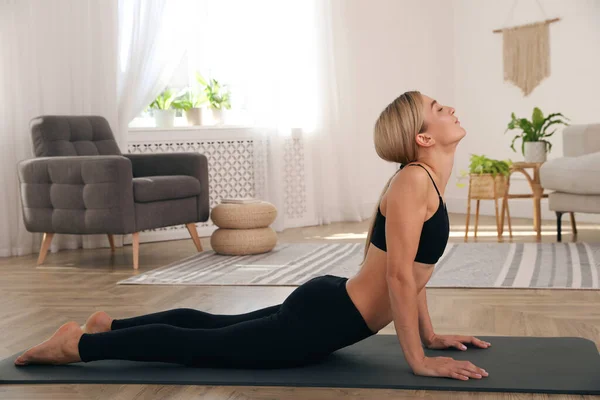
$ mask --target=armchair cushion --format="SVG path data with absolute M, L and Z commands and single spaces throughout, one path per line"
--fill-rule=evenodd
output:
M 187 152 L 183 153 L 163 153 L 141 154 L 125 154 L 124 156 L 130 159 L 132 164 L 134 178 L 158 176 L 169 176 L 173 175 L 194 177 L 200 183 L 200 191 L 198 196 L 197 207 L 198 222 L 203 222 L 208 220 L 210 212 L 209 195 L 209 185 L 208 164 L 207 157 L 203 154 L 192 152 Z
M 193 152 L 184 152 L 180 153 L 161 153 L 139 154 L 125 154 L 125 156 L 131 160 L 133 173 L 133 177 L 139 177 L 169 175 L 184 175 L 193 176 L 199 179 L 204 177 L 203 175 L 205 167 L 207 173 L 207 159 L 205 155 Z
M 24 221 L 27 229 L 32 232 L 83 234 L 105 233 L 122 234 L 135 232 L 135 222 L 131 163 L 127 158 L 120 156 L 81 156 L 79 157 L 49 157 L 30 159 L 19 163 L 18 168 L 23 208 Z
M 179 175 L 174 175 L 170 176 L 156 176 L 133 178 L 134 192 L 134 198 L 135 202 L 150 202 L 183 198 L 197 196 L 201 194 L 201 186 L 199 181 L 195 177 Z

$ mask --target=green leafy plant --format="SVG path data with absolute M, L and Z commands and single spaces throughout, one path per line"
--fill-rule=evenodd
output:
M 172 104 L 173 108 L 182 110 L 187 111 L 193 108 L 199 108 L 207 102 L 206 96 L 202 93 L 198 93 L 194 92 L 191 88 L 186 88 L 179 93 L 178 97 L 174 100 Z
M 542 111 L 536 106 L 533 111 L 531 120 L 524 118 L 516 118 L 514 111 L 511 115 L 511 120 L 508 124 L 507 128 L 504 133 L 508 132 L 510 130 L 519 129 L 522 131 L 514 137 L 511 144 L 511 149 L 516 152 L 514 145 L 516 140 L 521 139 L 522 141 L 521 151 L 524 155 L 524 150 L 525 142 L 545 142 L 548 153 L 550 150 L 551 152 L 552 144 L 545 139 L 553 135 L 556 130 L 555 129 L 548 133 L 547 129 L 553 125 L 559 124 L 568 125 L 564 120 L 570 120 L 559 113 L 554 113 L 544 117 Z
M 202 85 L 205 96 L 209 104 L 211 109 L 231 109 L 230 100 L 230 92 L 226 85 L 222 85 L 216 80 L 211 78 L 208 82 L 201 74 L 197 72 L 196 75 L 196 79 L 199 84 Z
M 462 171 L 457 184 L 458 187 L 463 187 L 466 185 L 460 181 L 464 179 L 470 174 L 490 174 L 495 178 L 499 174 L 506 176 L 509 174 L 512 164 L 512 160 L 502 160 L 492 159 L 482 155 L 471 154 L 469 167 L 469 171 Z
M 161 93 L 159 94 L 153 102 L 149 105 L 149 109 L 154 110 L 152 109 L 163 110 L 167 110 L 171 108 L 172 104 L 176 97 L 176 94 L 170 89 L 166 89 Z

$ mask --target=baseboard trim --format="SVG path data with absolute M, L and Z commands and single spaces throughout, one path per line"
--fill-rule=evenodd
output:
M 36 248 L 32 248 L 28 249 L 24 248 L 8 248 L 0 249 L 0 258 L 11 257 L 17 257 L 26 256 L 35 253 L 40 250 L 38 245 Z

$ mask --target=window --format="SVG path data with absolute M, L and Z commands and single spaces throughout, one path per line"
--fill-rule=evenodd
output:
M 187 87 L 199 88 L 195 78 L 196 71 L 208 79 L 214 79 L 227 86 L 231 94 L 231 109 L 224 111 L 224 123 L 238 125 L 250 125 L 275 123 L 299 126 L 315 105 L 310 96 L 315 81 L 314 37 L 313 2 L 306 0 L 290 1 L 268 0 L 208 0 L 202 2 L 198 18 L 197 37 L 181 38 L 187 41 L 186 53 L 168 85 L 176 93 Z M 145 112 L 129 126 L 153 126 L 154 122 L 149 113 Z M 185 117 L 178 110 L 175 125 L 188 125 Z

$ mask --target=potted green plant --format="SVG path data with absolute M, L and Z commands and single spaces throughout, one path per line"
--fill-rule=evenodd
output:
M 172 103 L 173 108 L 182 110 L 185 113 L 188 123 L 192 125 L 202 125 L 202 107 L 207 101 L 205 94 L 195 92 L 190 88 L 185 88 Z
M 563 120 L 569 120 L 560 113 L 552 113 L 545 117 L 539 108 L 535 107 L 533 111 L 531 120 L 524 118 L 516 118 L 514 111 L 511 115 L 511 121 L 509 122 L 505 133 L 510 130 L 519 129 L 522 131 L 514 137 L 511 144 L 511 149 L 516 152 L 514 145 L 517 138 L 522 140 L 521 152 L 524 156 L 525 162 L 546 162 L 547 152 L 551 151 L 552 145 L 546 138 L 552 136 L 556 130 L 556 128 L 550 132 L 547 131 L 550 126 L 558 124 L 569 125 Z
M 174 126 L 176 110 L 172 108 L 172 104 L 176 97 L 175 93 L 170 89 L 167 88 L 157 96 L 155 100 L 150 104 L 149 109 L 151 110 L 155 120 L 156 127 L 165 128 L 171 128 Z
M 463 187 L 465 185 L 459 182 L 465 177 L 469 175 L 469 189 L 471 199 L 491 199 L 503 197 L 505 193 L 507 184 L 507 176 L 509 175 L 512 162 L 511 160 L 503 160 L 491 159 L 484 155 L 471 154 L 468 173 L 463 171 L 456 186 Z
M 210 111 L 212 115 L 213 122 L 220 125 L 223 121 L 223 109 L 231 110 L 230 98 L 231 94 L 226 85 L 222 85 L 216 80 L 212 78 L 207 81 L 201 74 L 197 72 L 196 77 L 197 82 L 201 85 Z

